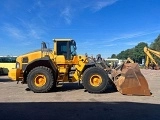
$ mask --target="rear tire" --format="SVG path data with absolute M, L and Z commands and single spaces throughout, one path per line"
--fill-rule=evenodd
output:
M 99 67 L 92 67 L 87 69 L 86 69 L 83 74 L 82 77 L 83 85 L 86 90 L 91 93 L 100 93 L 104 92 L 107 88 L 109 84 L 109 80 L 110 80 L 106 71 Z
M 54 79 L 53 74 L 50 68 L 49 68 L 42 66 L 38 66 L 40 67 L 37 67 L 31 70 L 28 75 L 27 78 L 27 82 L 29 89 L 36 93 L 41 93 L 48 92 L 56 86 L 56 81 Z

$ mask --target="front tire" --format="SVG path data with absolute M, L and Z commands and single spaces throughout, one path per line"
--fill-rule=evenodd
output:
M 28 75 L 27 78 L 27 82 L 29 89 L 36 93 L 42 93 L 50 91 L 52 88 L 56 86 L 55 83 L 56 85 L 56 81 L 54 79 L 53 74 L 50 68 L 44 67 L 45 66 L 41 66 L 37 67 L 31 70 Z
M 83 85 L 88 92 L 93 93 L 100 93 L 104 92 L 107 88 L 107 87 L 109 84 L 109 80 L 110 80 L 107 73 L 106 72 L 106 71 L 99 67 L 93 67 L 86 69 L 83 74 L 82 77 Z

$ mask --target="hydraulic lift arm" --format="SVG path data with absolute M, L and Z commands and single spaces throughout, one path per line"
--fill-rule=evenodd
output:
M 145 66 L 148 67 L 149 63 L 149 58 L 157 67 L 158 65 L 158 64 L 152 56 L 151 53 L 158 57 L 159 59 L 160 57 L 160 52 L 156 51 L 146 47 L 144 47 L 144 52 L 146 55 L 146 59 Z

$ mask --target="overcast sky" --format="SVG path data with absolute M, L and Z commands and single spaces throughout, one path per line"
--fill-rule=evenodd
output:
M 83 54 L 88 53 L 88 55 L 93 55 L 95 56 L 100 53 L 104 58 L 109 57 L 113 54 L 117 54 L 124 50 L 131 48 L 138 44 L 140 42 L 145 42 L 149 44 L 160 34 L 160 0 L 1 0 L 0 3 L 0 55 L 19 55 L 37 49 L 41 48 L 41 42 L 44 41 L 50 44 L 53 49 L 53 43 L 52 39 L 57 38 L 70 38 L 74 39 L 77 43 L 77 54 Z

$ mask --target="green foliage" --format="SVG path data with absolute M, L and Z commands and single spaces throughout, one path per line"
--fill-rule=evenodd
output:
M 150 48 L 156 50 L 156 51 L 160 51 L 160 35 L 154 40 L 155 41 L 151 43 Z
M 160 35 L 158 35 L 158 37 L 154 40 L 155 41 L 151 43 L 150 48 L 157 51 L 160 51 Z M 160 65 L 160 58 L 156 57 L 158 56 L 152 55 L 156 62 Z
M 112 58 L 117 58 L 116 54 L 112 54 L 111 57 Z
M 141 63 L 143 58 L 144 60 L 145 58 L 145 54 L 143 50 L 143 49 L 145 46 L 148 47 L 148 44 L 144 42 L 141 42 L 133 48 L 122 51 L 118 54 L 117 53 L 117 57 L 115 54 L 112 54 L 111 58 L 116 56 L 118 59 L 127 59 L 129 57 L 133 60 L 138 63 Z M 149 47 L 152 49 L 160 52 L 160 35 L 158 35 L 158 37 L 154 40 Z M 157 57 L 153 55 L 154 59 L 160 64 L 160 58 L 157 58 Z
M 134 54 L 135 60 L 136 62 L 141 63 L 142 59 L 146 58 L 145 57 L 145 54 L 143 50 L 145 46 L 148 47 L 148 45 L 148 44 L 143 42 L 139 43 L 136 47 L 135 45 L 134 52 L 135 56 Z
M 133 48 L 125 50 L 126 51 L 121 51 L 117 56 L 118 59 L 127 59 L 129 57 L 133 60 L 138 63 L 141 63 L 142 59 L 146 58 L 145 57 L 145 53 L 144 55 L 143 48 L 146 46 L 148 46 L 148 44 L 143 42 L 140 42 L 138 45 Z

